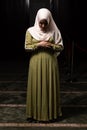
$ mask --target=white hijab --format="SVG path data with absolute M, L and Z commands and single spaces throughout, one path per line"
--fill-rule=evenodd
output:
M 62 46 L 63 42 L 62 44 L 62 40 L 60 40 L 61 38 L 61 34 L 52 17 L 52 16 L 51 12 L 47 9 L 45 8 L 41 8 L 43 9 L 39 9 L 36 16 L 34 26 L 29 28 L 28 30 L 33 37 L 37 40 L 42 41 L 42 40 L 47 41 L 48 41 L 51 36 L 54 40 L 55 44 L 61 44 Z M 39 24 L 40 20 L 43 20 L 41 19 L 46 19 L 48 23 L 48 30 L 45 32 L 44 32 L 40 29 Z

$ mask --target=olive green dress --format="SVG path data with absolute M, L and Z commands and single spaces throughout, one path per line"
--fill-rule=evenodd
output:
M 41 121 L 46 121 L 56 119 L 63 114 L 61 113 L 60 98 L 60 89 L 59 76 L 58 65 L 58 61 L 55 55 L 55 52 L 60 51 L 64 48 L 63 47 L 58 45 L 56 45 L 53 43 L 53 39 L 51 37 L 49 40 L 52 44 L 52 48 L 49 49 L 37 47 L 37 43 L 40 41 L 38 41 L 32 37 L 28 31 L 26 32 L 25 43 L 25 49 L 28 50 L 31 55 L 29 63 L 28 83 L 27 86 L 27 95 L 26 110 L 26 114 L 27 118 L 32 118 Z

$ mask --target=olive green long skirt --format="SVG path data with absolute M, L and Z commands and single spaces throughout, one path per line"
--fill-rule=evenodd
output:
M 29 65 L 28 83 L 27 88 L 27 95 L 26 110 L 26 114 L 27 118 L 32 118 L 41 121 L 46 121 L 59 118 L 57 117 L 60 116 L 61 116 L 60 98 L 60 88 L 59 77 L 58 66 L 58 62 L 55 56 L 52 54 L 45 52 L 41 52 L 37 53 L 31 57 Z

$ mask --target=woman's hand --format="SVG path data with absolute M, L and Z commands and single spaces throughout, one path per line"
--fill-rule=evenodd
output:
M 51 43 L 46 41 L 42 41 L 38 43 L 38 47 L 46 47 L 50 48 L 51 47 Z

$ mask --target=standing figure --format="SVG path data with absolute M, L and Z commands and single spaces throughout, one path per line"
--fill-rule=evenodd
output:
M 36 16 L 34 25 L 33 27 L 29 27 L 26 31 L 25 40 L 25 50 L 32 54 L 31 55 L 29 62 L 29 71 L 28 75 L 27 92 L 26 111 L 26 115 L 28 119 L 31 119 L 39 121 L 49 121 L 53 120 L 58 119 L 58 117 L 62 115 L 60 103 L 60 86 L 59 77 L 58 62 L 57 57 L 59 54 L 63 49 L 64 48 L 62 39 L 61 34 L 54 21 L 51 13 L 48 9 L 44 8 L 40 8 L 42 9 L 39 9 Z

